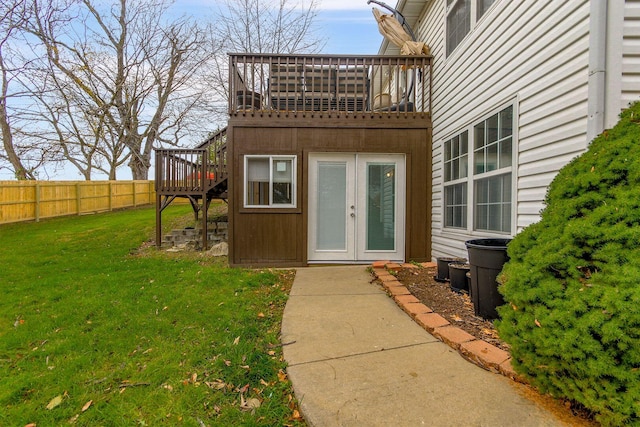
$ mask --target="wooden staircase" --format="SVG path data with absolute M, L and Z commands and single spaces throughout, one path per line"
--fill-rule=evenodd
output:
M 155 187 L 156 195 L 156 246 L 160 248 L 162 241 L 162 211 L 167 207 L 177 198 L 187 198 L 191 203 L 196 221 L 202 211 L 202 224 L 203 236 L 202 249 L 207 250 L 207 215 L 209 206 L 212 200 L 216 199 L 227 200 L 228 181 L 227 162 L 227 140 L 226 127 L 212 136 L 201 145 L 193 149 L 156 149 Z

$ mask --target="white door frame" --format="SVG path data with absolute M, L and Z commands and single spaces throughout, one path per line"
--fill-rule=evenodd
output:
M 308 262 L 367 263 L 378 260 L 404 261 L 405 248 L 406 156 L 401 154 L 313 153 L 309 155 L 308 190 Z M 394 177 L 393 226 L 393 250 L 367 250 L 367 241 L 369 184 L 367 173 L 369 166 L 385 165 L 394 164 L 390 172 Z M 334 185 L 345 180 L 343 189 L 341 185 L 335 195 L 319 191 L 318 185 L 320 179 L 324 180 L 322 185 Z M 324 218 L 319 218 L 319 209 L 326 209 L 326 205 L 332 206 Z M 324 226 L 329 232 L 331 242 L 328 247 L 325 241 L 328 234 L 322 232 Z M 332 176 L 324 175 L 321 179 L 319 174 L 321 168 Z M 336 197 L 331 203 L 329 197 Z M 318 245 L 327 247 L 320 250 Z

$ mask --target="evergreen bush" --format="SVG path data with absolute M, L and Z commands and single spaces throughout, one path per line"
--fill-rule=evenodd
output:
M 586 152 L 573 160 L 561 170 L 548 189 L 540 221 L 526 228 L 507 247 L 510 258 L 499 277 L 501 291 L 507 304 L 499 308 L 501 320 L 496 323 L 501 338 L 510 344 L 514 369 L 545 393 L 579 402 L 593 412 L 597 420 L 604 425 L 640 424 L 640 104 L 634 104 L 622 113 L 618 124 L 595 139 Z

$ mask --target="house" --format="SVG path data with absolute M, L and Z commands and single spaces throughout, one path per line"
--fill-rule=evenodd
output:
M 431 218 L 431 256 L 466 256 L 465 241 L 472 238 L 493 237 L 511 237 L 528 225 L 538 220 L 548 186 L 560 168 L 584 151 L 593 138 L 616 123 L 621 110 L 640 97 L 640 2 L 631 0 L 536 0 L 399 0 L 397 7 L 412 27 L 418 39 L 430 46 L 433 57 L 432 92 L 432 149 Z M 379 54 L 393 54 L 398 50 L 385 40 Z
M 442 255 L 465 256 L 465 240 L 481 237 L 510 237 L 539 218 L 547 187 L 559 169 L 586 148 L 592 138 L 615 123 L 620 110 L 640 96 L 640 2 L 589 0 L 399 0 L 397 5 L 418 38 L 430 47 L 431 55 L 402 56 L 398 48 L 384 41 L 377 56 L 230 54 L 230 91 L 228 127 L 195 150 L 157 150 L 158 238 L 161 230 L 161 211 L 176 197 L 188 197 L 196 213 L 204 211 L 213 197 L 229 201 L 229 264 L 241 266 L 299 266 L 315 263 L 359 263 L 381 259 L 426 261 Z

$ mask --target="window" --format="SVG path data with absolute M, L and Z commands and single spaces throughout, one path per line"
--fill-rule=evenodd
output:
M 459 44 L 465 36 L 469 33 L 471 24 L 470 19 L 471 14 L 470 13 L 471 0 L 447 0 L 447 38 L 446 43 L 447 55 L 449 55 Z
M 263 207 L 296 208 L 296 189 L 295 185 L 296 167 L 296 156 L 245 156 L 245 207 Z
M 474 125 L 474 175 L 478 178 L 474 184 L 474 228 L 478 230 L 495 231 L 509 233 L 511 229 L 511 175 L 513 136 L 513 107 L 511 106 Z
M 447 0 L 446 23 L 446 52 L 448 57 L 462 41 L 475 25 L 478 20 L 479 20 L 496 0 Z
M 444 226 L 448 228 L 469 229 L 468 216 L 472 211 L 473 230 L 506 233 L 511 233 L 512 203 L 513 121 L 514 121 L 512 105 L 473 124 L 467 129 L 443 143 L 444 193 Z
M 494 2 L 496 0 L 477 0 L 476 9 L 476 21 L 479 20 L 490 7 Z
M 467 228 L 467 184 L 466 179 L 468 175 L 468 131 L 462 133 L 444 142 L 444 177 L 445 185 L 444 200 L 446 213 L 445 216 L 445 227 L 463 228 Z

